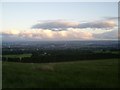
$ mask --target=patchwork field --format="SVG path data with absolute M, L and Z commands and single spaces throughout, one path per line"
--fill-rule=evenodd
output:
M 3 88 L 63 88 L 61 87 L 66 88 L 114 88 L 118 87 L 118 59 L 108 59 L 104 60 L 91 60 L 68 62 L 50 63 L 26 63 L 8 62 L 3 62 L 2 66 L 3 70 L 3 78 L 2 82 Z

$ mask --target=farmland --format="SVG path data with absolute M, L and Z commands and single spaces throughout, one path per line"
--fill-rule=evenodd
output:
M 12 55 L 4 55 L 1 57 L 10 58 L 22 58 L 27 57 L 31 57 L 31 54 L 22 54 L 16 55 L 18 54 L 14 54 Z
M 64 42 L 60 41 L 62 42 L 10 42 L 4 43 L 3 41 L 2 54 L 2 83 L 3 89 L 8 88 L 118 88 L 118 60 L 120 57 L 119 53 L 120 49 L 118 46 L 118 41 L 78 41 Z

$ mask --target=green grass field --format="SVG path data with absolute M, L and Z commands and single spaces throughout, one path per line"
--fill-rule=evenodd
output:
M 11 55 L 4 55 L 1 57 L 12 58 L 22 58 L 27 57 L 31 57 L 32 54 L 15 54 Z
M 0 60 L 0 90 L 2 88 L 2 61 Z M 0 58 L 1 59 L 1 58 Z
M 108 59 L 106 60 L 91 60 L 81 61 L 69 62 L 51 63 L 43 63 L 39 64 L 29 63 L 23 63 L 7 62 L 3 62 L 3 78 L 2 82 L 3 88 L 79 88 L 114 88 L 118 87 L 118 60 L 116 59 Z

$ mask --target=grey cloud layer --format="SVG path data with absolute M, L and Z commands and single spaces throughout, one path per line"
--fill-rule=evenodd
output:
M 100 21 L 102 22 L 97 21 L 99 22 L 93 22 L 87 23 L 83 23 L 78 26 L 80 28 L 94 28 L 107 29 L 113 28 L 117 25 L 115 23 L 111 21 L 112 22 L 106 21 Z
M 72 22 L 62 21 L 55 20 L 51 21 L 47 21 L 42 23 L 39 23 L 33 26 L 32 28 L 35 29 L 44 29 L 55 30 L 59 30 L 57 31 L 61 30 L 64 30 L 68 28 L 74 28 L 78 26 L 80 24 L 77 22 Z
M 48 21 L 40 23 L 39 23 L 33 26 L 32 25 L 32 29 L 47 29 L 57 31 L 63 30 L 67 30 L 69 28 L 79 28 L 80 29 L 85 28 L 100 29 L 110 29 L 115 27 L 116 26 L 116 22 L 115 24 L 114 20 L 111 20 L 107 19 L 109 20 L 104 20 L 89 22 L 82 23 L 78 22 L 74 22 L 64 21 L 55 20 L 51 21 L 53 20 L 46 22 Z

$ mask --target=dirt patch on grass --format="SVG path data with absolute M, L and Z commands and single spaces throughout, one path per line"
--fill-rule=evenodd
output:
M 42 71 L 54 71 L 54 67 L 50 65 L 42 65 L 44 66 L 36 67 L 35 70 Z

